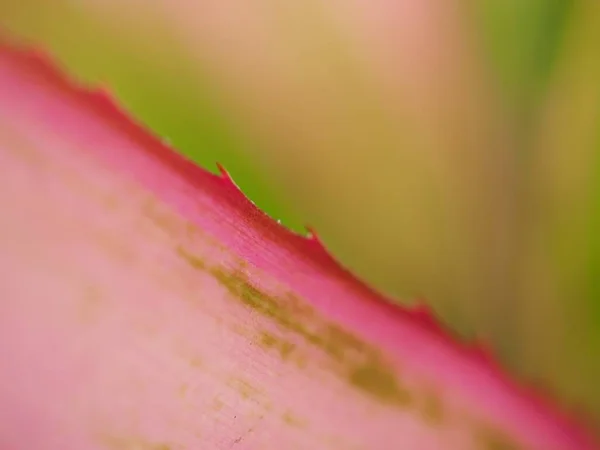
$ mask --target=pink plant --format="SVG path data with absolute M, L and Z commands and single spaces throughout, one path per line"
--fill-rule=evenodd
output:
M 212 175 L 178 155 L 120 112 L 106 93 L 85 91 L 72 85 L 42 56 L 5 46 L 0 49 L 0 402 L 0 449 L 46 450 L 86 449 L 168 450 L 191 449 L 266 449 L 569 450 L 599 448 L 590 431 L 557 410 L 545 395 L 535 394 L 513 382 L 482 350 L 464 344 L 438 326 L 424 306 L 411 311 L 394 306 L 337 265 L 312 232 L 308 238 L 291 233 L 263 214 L 242 194 L 223 170 L 221 176 Z

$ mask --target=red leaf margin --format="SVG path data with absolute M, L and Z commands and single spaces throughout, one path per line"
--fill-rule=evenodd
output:
M 459 367 L 476 367 L 485 376 L 508 392 L 513 392 L 521 404 L 530 409 L 532 415 L 542 417 L 545 424 L 558 427 L 575 448 L 590 449 L 599 447 L 592 433 L 582 425 L 586 421 L 557 407 L 558 403 L 538 387 L 526 386 L 501 367 L 486 346 L 462 342 L 453 333 L 437 320 L 426 304 L 422 303 L 411 309 L 399 306 L 364 283 L 339 264 L 329 253 L 313 229 L 307 226 L 308 236 L 293 233 L 263 212 L 245 196 L 222 166 L 217 164 L 220 174 L 216 175 L 198 166 L 175 151 L 130 117 L 114 100 L 106 89 L 90 89 L 69 78 L 48 53 L 36 48 L 22 48 L 0 32 L 0 57 L 24 73 L 31 74 L 82 110 L 91 114 L 108 127 L 118 130 L 159 162 L 199 191 L 209 191 L 214 198 L 220 202 L 261 239 L 262 252 L 250 251 L 242 238 L 227 227 L 231 224 L 210 230 L 216 239 L 256 267 L 272 273 L 290 288 L 300 293 L 305 292 L 312 279 L 321 278 L 336 286 L 339 293 L 353 293 L 339 298 L 319 300 L 319 296 L 305 296 L 316 310 L 324 312 L 335 320 L 349 327 L 366 340 L 373 342 L 390 354 L 397 354 L 398 344 L 406 335 L 396 331 L 403 327 L 444 349 Z M 362 317 L 355 310 L 368 311 L 372 322 L 388 325 L 382 329 L 371 326 L 365 321 L 356 321 Z M 295 277 L 288 276 L 291 266 L 302 274 Z

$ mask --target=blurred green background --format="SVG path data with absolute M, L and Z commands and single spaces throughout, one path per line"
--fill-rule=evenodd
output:
M 50 50 L 71 72 L 90 85 L 107 84 L 124 106 L 161 138 L 212 171 L 222 162 L 246 194 L 271 216 L 301 232 L 305 223 L 314 226 L 339 260 L 365 280 L 405 303 L 424 296 L 446 323 L 464 335 L 489 340 L 505 362 L 515 370 L 559 393 L 573 408 L 584 408 L 600 418 L 600 196 L 600 8 L 595 0 L 381 0 L 341 2 L 255 0 L 251 2 L 164 0 L 0 1 L 0 26 L 12 35 Z

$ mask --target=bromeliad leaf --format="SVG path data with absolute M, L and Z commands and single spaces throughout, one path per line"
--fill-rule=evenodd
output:
M 394 306 L 337 265 L 313 234 L 307 238 L 291 233 L 262 213 L 240 193 L 227 174 L 213 175 L 185 160 L 125 116 L 103 92 L 89 92 L 73 86 L 42 56 L 3 46 L 0 51 L 0 350 L 0 447 L 47 450 L 78 449 L 364 449 L 459 450 L 596 449 L 591 434 L 536 395 L 516 385 L 481 353 L 462 344 L 438 327 L 425 310 L 409 311 Z

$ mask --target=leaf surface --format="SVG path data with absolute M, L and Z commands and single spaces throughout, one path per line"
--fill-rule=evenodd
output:
M 105 92 L 89 92 L 70 83 L 41 55 L 4 46 L 0 47 L 0 404 L 0 448 L 54 450 L 72 449 L 151 450 L 208 449 L 388 449 L 560 450 L 597 448 L 590 433 L 536 394 L 518 386 L 487 357 L 484 351 L 461 344 L 439 327 L 425 309 L 405 310 L 391 304 L 340 267 L 329 255 L 313 233 L 308 238 L 293 234 L 262 213 L 242 194 L 224 171 L 217 177 L 184 159 L 124 115 Z

